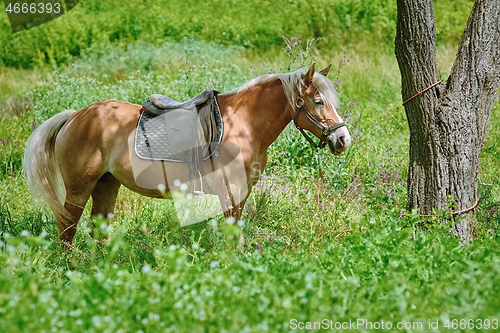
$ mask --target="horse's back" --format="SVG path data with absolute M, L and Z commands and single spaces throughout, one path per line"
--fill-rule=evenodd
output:
M 73 115 L 66 123 L 61 130 L 57 140 L 63 142 L 69 141 L 76 142 L 80 144 L 89 143 L 95 144 L 97 140 L 105 140 L 107 136 L 116 136 L 117 132 L 126 131 L 133 131 L 140 115 L 141 106 L 134 104 L 124 102 L 109 100 L 103 100 L 95 103 L 81 110 Z

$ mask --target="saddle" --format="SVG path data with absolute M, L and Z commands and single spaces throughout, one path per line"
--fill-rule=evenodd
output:
M 193 183 L 194 171 L 198 171 L 198 166 L 200 162 L 218 154 L 218 150 L 223 136 L 223 122 L 216 96 L 220 92 L 213 90 L 206 90 L 190 100 L 183 102 L 178 102 L 169 97 L 157 94 L 151 95 L 150 99 L 144 102 L 141 114 L 137 126 L 135 141 L 135 151 L 138 157 L 149 160 L 184 163 L 188 164 L 191 189 L 194 193 Z
M 213 102 L 214 98 L 216 103 L 215 96 L 220 92 L 212 90 L 206 90 L 189 100 L 184 102 L 178 102 L 167 96 L 156 94 L 151 95 L 150 100 L 144 102 L 143 107 L 145 111 L 153 116 L 163 114 L 171 110 L 179 109 L 188 108 L 192 106 L 203 107 L 207 105 L 207 101 Z

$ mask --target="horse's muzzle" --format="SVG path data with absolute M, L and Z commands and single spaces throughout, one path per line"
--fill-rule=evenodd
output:
M 335 155 L 339 155 L 346 150 L 349 146 L 351 142 L 351 138 L 348 131 L 347 131 L 346 127 L 341 127 L 343 128 L 340 128 L 329 136 L 328 137 L 328 146 L 331 152 Z

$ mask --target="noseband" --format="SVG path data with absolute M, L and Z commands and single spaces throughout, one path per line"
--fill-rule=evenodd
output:
M 295 126 L 313 147 L 322 149 L 326 146 L 328 137 L 338 129 L 342 127 L 346 127 L 346 124 L 344 122 L 328 127 L 325 126 L 316 120 L 305 107 L 303 103 L 301 106 L 297 106 L 295 110 L 294 123 Z M 317 127 L 321 130 L 322 134 L 318 143 L 317 144 L 305 133 L 303 129 L 298 126 L 298 120 L 299 114 L 303 110 L 308 119 Z

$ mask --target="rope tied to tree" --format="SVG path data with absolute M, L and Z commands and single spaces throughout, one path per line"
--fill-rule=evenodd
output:
M 402 105 L 404 106 L 407 103 L 419 95 L 436 86 L 443 81 L 439 80 L 437 82 L 426 88 L 413 96 L 405 101 L 404 101 Z
M 482 199 L 484 199 L 485 195 L 480 199 L 476 196 L 475 204 L 468 208 L 459 211 L 447 212 L 447 215 L 451 217 L 452 216 L 468 212 L 476 208 Z M 402 214 L 402 210 L 398 218 L 405 217 L 437 217 L 444 216 L 441 214 L 423 214 L 419 215 L 407 214 Z M 359 228 L 350 230 L 344 230 L 339 233 L 335 238 L 336 239 L 344 234 L 351 232 L 353 232 L 363 230 L 369 230 L 369 228 L 363 227 Z M 405 225 L 401 230 L 405 229 L 409 225 Z M 375 229 L 379 229 L 377 226 Z
M 478 197 L 476 195 L 476 199 L 475 202 L 471 207 L 458 211 L 456 211 L 448 212 L 449 216 L 452 216 L 468 212 L 476 208 L 478 205 L 480 201 Z M 438 217 L 443 215 L 441 214 L 424 214 L 420 215 L 404 214 L 401 213 L 399 217 L 407 217 L 411 216 L 422 217 Z

